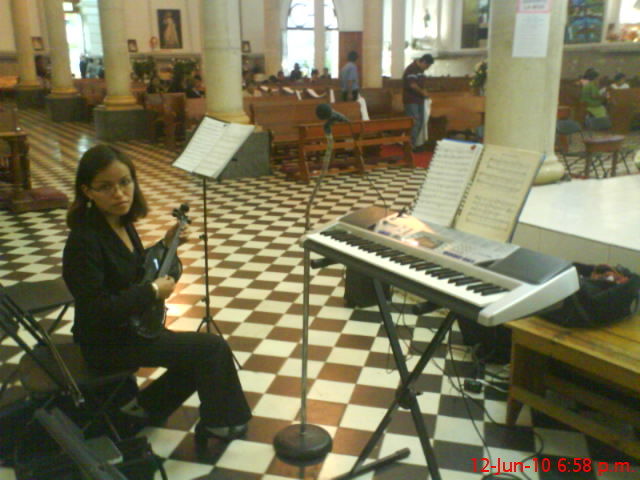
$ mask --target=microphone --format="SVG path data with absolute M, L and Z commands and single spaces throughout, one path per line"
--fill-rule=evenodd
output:
M 326 120 L 324 126 L 324 130 L 326 134 L 330 134 L 331 130 L 331 125 L 335 122 L 351 123 L 349 119 L 342 114 L 332 109 L 329 104 L 323 103 L 325 104 L 319 104 L 316 108 L 316 116 L 321 120 Z

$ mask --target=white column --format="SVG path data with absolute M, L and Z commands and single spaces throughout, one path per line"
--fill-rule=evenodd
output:
M 18 68 L 19 82 L 17 87 L 26 89 L 41 88 L 41 84 L 38 80 L 36 73 L 33 49 L 31 42 L 31 34 L 29 26 L 29 2 L 22 0 L 11 0 L 11 10 L 18 64 Z
M 364 6 L 363 12 L 363 78 L 361 83 L 361 87 L 374 88 L 378 88 L 382 87 L 382 67 L 381 63 L 382 55 L 383 25 L 383 0 L 367 0 Z
M 79 92 L 74 88 L 70 65 L 68 41 L 67 42 L 65 21 L 62 0 L 43 0 L 44 9 L 47 25 L 49 38 L 51 65 L 51 95 L 56 96 L 66 96 L 75 95 Z
M 264 0 L 264 31 L 265 53 L 265 72 L 267 76 L 276 75 L 278 71 L 282 69 L 282 46 L 281 11 L 281 0 Z
M 315 48 L 314 63 L 314 67 L 321 73 L 325 65 L 325 46 L 326 44 L 324 18 L 324 0 L 314 0 L 314 44 Z
M 486 104 L 485 143 L 542 152 L 546 157 L 535 183 L 548 183 L 559 180 L 564 175 L 564 170 L 554 153 L 555 131 L 562 58 L 564 28 L 567 10 L 567 0 L 555 0 L 551 2 L 550 23 L 547 54 L 545 57 L 528 58 L 514 58 L 512 54 L 516 15 L 517 0 L 504 0 L 505 5 L 492 9 L 490 30 L 488 79 L 486 89 Z
M 237 123 L 249 123 L 249 119 L 243 111 L 242 104 L 241 42 L 240 31 L 240 13 L 239 0 L 202 0 L 204 43 L 203 59 L 206 90 L 207 113 L 219 119 Z
M 405 66 L 405 46 L 406 36 L 405 32 L 406 26 L 406 0 L 395 0 L 390 3 L 392 8 L 391 17 L 391 78 L 402 78 Z
M 105 77 L 107 90 L 107 94 L 104 101 L 105 109 L 110 110 L 130 109 L 143 108 L 137 104 L 135 97 L 131 94 L 130 83 L 131 67 L 129 57 L 125 27 L 125 19 L 124 0 L 99 0 L 100 24 L 103 48 Z

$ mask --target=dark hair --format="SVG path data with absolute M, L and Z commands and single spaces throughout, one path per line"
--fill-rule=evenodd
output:
M 617 82 L 624 79 L 627 76 L 623 73 L 620 72 L 616 74 L 613 79 L 614 82 Z
M 355 51 L 350 51 L 347 56 L 347 60 L 353 62 L 355 62 L 359 57 L 358 53 Z
M 597 78 L 599 76 L 599 72 L 593 68 L 591 67 L 587 69 L 583 75 L 583 79 L 589 80 L 593 80 Z
M 432 55 L 430 54 L 424 54 L 419 60 L 422 62 L 428 64 L 426 65 L 431 65 L 434 63 L 434 59 Z
M 134 192 L 132 205 L 128 213 L 121 218 L 123 224 L 135 221 L 148 213 L 147 203 L 140 189 L 137 179 L 135 167 L 132 161 L 117 149 L 107 145 L 101 144 L 93 147 L 86 151 L 81 158 L 77 168 L 75 184 L 75 197 L 67 213 L 67 225 L 71 229 L 83 223 L 89 211 L 89 199 L 82 190 L 82 185 L 90 186 L 90 184 L 99 173 L 109 167 L 113 162 L 118 161 L 124 164 L 128 167 L 134 182 Z

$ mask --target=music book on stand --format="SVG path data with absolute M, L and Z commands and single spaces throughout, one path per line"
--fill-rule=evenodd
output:
M 209 178 L 218 178 L 226 166 L 253 131 L 255 127 L 251 125 L 224 122 L 211 117 L 205 116 L 198 126 L 187 146 L 172 165 L 183 170 Z
M 432 223 L 500 242 L 509 242 L 525 201 L 543 158 L 542 153 L 508 147 L 451 140 L 440 140 L 411 214 L 427 223 Z

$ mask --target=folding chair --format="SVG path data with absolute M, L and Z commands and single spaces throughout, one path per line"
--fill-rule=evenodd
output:
M 54 343 L 49 334 L 31 314 L 24 311 L 7 293 L 6 288 L 0 287 L 0 329 L 16 343 L 24 353 L 19 362 L 18 373 L 21 384 L 29 396 L 45 409 L 56 401 L 70 397 L 77 408 L 81 406 L 88 418 L 83 427 L 84 431 L 98 419 L 102 419 L 117 441 L 121 439 L 109 415 L 118 394 L 131 378 L 136 369 L 113 372 L 96 371 L 87 365 L 83 358 L 79 345 L 72 343 Z

